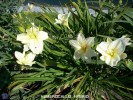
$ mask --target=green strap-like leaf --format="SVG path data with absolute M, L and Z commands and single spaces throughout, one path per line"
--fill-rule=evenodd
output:
M 0 31 L 4 33 L 5 33 L 11 37 L 15 39 L 16 38 L 13 34 L 13 33 L 10 32 L 1 27 L 0 26 Z
M 75 89 L 74 92 L 75 95 L 81 95 L 82 94 L 82 90 L 84 86 L 86 83 L 87 79 L 89 75 L 89 72 L 87 72 L 84 76 L 83 78 L 79 83 Z

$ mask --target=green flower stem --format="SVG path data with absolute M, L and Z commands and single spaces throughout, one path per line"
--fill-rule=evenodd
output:
M 67 28 L 72 32 L 70 33 L 74 33 L 74 32 L 69 26 L 68 24 Z

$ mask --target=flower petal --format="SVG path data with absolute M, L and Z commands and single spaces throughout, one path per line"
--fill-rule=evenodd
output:
M 123 41 L 122 41 L 119 39 L 118 39 L 114 41 L 108 46 L 109 51 L 110 50 L 117 50 L 118 55 L 119 54 L 122 54 L 123 53 L 125 49 L 125 45 L 124 45 Z
M 78 40 L 80 44 L 81 43 L 86 40 L 85 39 L 85 38 L 83 34 L 81 33 L 79 33 L 77 37 L 77 42 Z
M 97 45 L 96 50 L 103 55 L 105 56 L 109 55 L 107 53 L 108 48 L 107 48 L 109 44 L 106 42 L 101 42 L 101 43 Z
M 88 63 L 92 62 L 91 61 L 91 57 L 97 56 L 96 55 L 96 54 L 90 47 L 87 52 L 84 54 L 83 52 L 82 56 L 82 60 L 87 62 Z M 81 53 L 82 53 L 82 52 L 81 51 Z
M 55 19 L 56 22 L 53 24 L 61 24 L 62 23 L 61 20 Z
M 38 34 L 38 40 L 42 41 L 48 39 L 48 33 L 43 31 L 39 31 Z
M 24 45 L 24 47 L 23 51 L 25 52 L 29 50 L 29 49 L 28 45 Z
M 82 56 L 82 60 L 86 62 L 87 63 L 91 63 L 91 57 L 85 56 L 86 55 Z
M 16 62 L 21 65 L 23 65 L 23 62 L 19 60 L 16 61 Z
M 22 53 L 17 51 L 15 51 L 15 56 L 17 59 L 17 61 L 16 62 L 21 65 L 22 65 L 24 60 L 26 59 L 24 59 L 25 53 L 26 52 Z
M 74 40 L 70 40 L 69 42 L 71 46 L 73 46 L 75 50 L 79 50 L 81 47 L 78 41 Z
M 15 57 L 19 60 L 25 59 L 24 58 L 24 54 L 20 52 L 16 51 L 15 52 Z
M 101 56 L 100 58 L 103 62 L 104 60 L 105 62 L 106 58 L 105 56 Z
M 87 57 L 92 57 L 96 56 L 96 53 L 90 48 L 89 48 L 87 53 L 85 55 L 89 56 Z
M 106 57 L 105 62 L 107 65 L 113 66 L 113 63 L 111 62 L 113 62 L 111 58 L 112 57 Z
M 81 50 L 78 50 L 74 52 L 74 59 L 80 59 L 82 56 L 82 52 L 79 51 Z
M 58 14 L 58 19 L 60 20 L 64 19 L 65 14 Z
M 116 61 L 120 61 L 121 60 L 120 55 L 117 54 L 112 58 Z
M 123 53 L 120 55 L 121 59 L 125 59 L 127 56 L 127 54 L 125 53 Z
M 26 34 L 22 33 L 23 34 L 18 34 L 17 37 L 17 41 L 21 41 L 23 43 L 29 43 L 29 38 Z
M 33 53 L 38 54 L 40 54 L 43 50 L 43 41 L 37 41 L 31 40 L 29 46 L 29 47 Z
M 31 52 L 27 54 L 25 58 L 27 59 L 25 60 L 29 60 L 27 61 L 32 62 L 35 58 L 36 54 L 35 54 Z
M 95 45 L 94 44 L 94 38 L 96 37 L 90 37 L 86 39 L 89 46 Z
M 129 42 L 130 40 L 130 38 L 126 38 L 126 36 L 122 36 L 120 39 L 122 40 L 125 45 L 130 45 L 133 44 Z
M 119 55 L 116 55 L 115 58 L 109 57 L 111 56 L 106 57 L 105 61 L 107 65 L 110 65 L 112 67 L 117 65 L 117 64 L 120 60 L 120 59 Z
M 30 53 L 26 55 L 25 60 L 26 61 L 25 64 L 26 65 L 32 66 L 32 64 L 36 63 L 32 61 L 34 60 L 36 55 L 30 52 Z

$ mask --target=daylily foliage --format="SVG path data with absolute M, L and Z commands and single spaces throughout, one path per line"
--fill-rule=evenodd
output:
M 54 8 L 36 5 L 42 7 L 43 12 L 32 12 L 33 5 L 29 5 L 28 11 L 23 10 L 17 14 L 14 18 L 14 25 L 17 30 L 13 31 L 13 35 L 6 31 L 3 31 L 4 34 L 0 37 L 5 41 L 0 43 L 5 43 L 9 44 L 5 48 L 1 46 L 0 48 L 4 48 L 5 51 L 9 50 L 9 55 L 3 56 L 3 52 L 0 53 L 0 58 L 4 59 L 4 63 L 0 59 L 0 64 L 4 64 L 4 66 L 8 67 L 13 65 L 12 70 L 17 71 L 17 75 L 13 73 L 13 82 L 12 82 L 9 90 L 14 89 L 24 92 L 21 96 L 28 100 L 40 95 L 42 96 L 38 99 L 42 99 L 43 95 L 59 95 L 57 94 L 65 95 L 62 93 L 73 95 L 88 95 L 89 99 L 96 100 L 109 99 L 114 100 L 114 94 L 122 96 L 126 100 L 132 98 L 132 94 L 130 95 L 131 90 L 131 94 L 133 90 L 132 81 L 132 72 L 133 68 L 132 55 L 132 51 L 133 45 L 131 44 L 132 40 L 132 32 L 131 27 L 129 27 L 132 22 L 130 12 L 127 12 L 131 9 L 125 10 L 125 6 L 120 5 L 116 6 L 109 1 L 108 3 L 104 0 L 99 2 L 100 8 L 98 8 L 98 4 L 96 2 L 97 8 L 91 6 L 91 9 L 98 15 L 94 16 L 88 6 L 88 2 L 81 2 L 78 0 L 75 2 L 71 0 L 68 4 L 68 12 L 63 12 L 63 14 L 58 13 Z M 103 7 L 108 9 L 107 13 L 103 11 Z M 8 40 L 5 34 L 7 34 L 10 40 Z M 8 49 L 8 46 L 12 48 Z M 21 70 L 18 68 L 21 67 Z

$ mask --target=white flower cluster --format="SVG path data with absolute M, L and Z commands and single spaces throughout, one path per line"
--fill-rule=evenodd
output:
M 128 56 L 126 55 L 128 54 L 124 53 L 126 46 L 132 44 L 130 43 L 129 42 L 130 38 L 126 38 L 126 36 L 122 36 L 122 37 L 117 39 L 113 41 L 109 38 L 107 38 L 107 42 L 101 42 L 101 43 L 97 45 L 96 49 L 98 52 L 102 54 L 103 55 L 99 58 L 103 61 L 105 61 L 106 64 L 112 66 L 116 66 L 118 62 L 122 59 L 124 59 Z M 85 39 L 84 35 L 81 33 L 79 33 L 77 37 L 77 40 L 70 40 L 69 42 L 71 46 L 75 49 L 74 58 L 75 59 L 79 59 L 81 58 L 82 60 L 88 62 L 86 63 L 90 63 L 91 61 L 91 57 L 97 56 L 96 55 L 96 54 L 92 48 L 91 48 L 94 44 L 94 37 L 90 37 Z M 68 27 L 69 26 L 68 23 L 68 17 L 70 16 L 70 12 L 69 14 L 60 14 L 58 15 L 58 19 L 55 19 L 56 23 L 55 21 L 56 24 L 60 24 L 64 25 Z
M 26 65 L 33 66 L 31 65 L 35 63 L 34 59 L 35 59 L 36 54 L 38 54 L 42 53 L 43 49 L 43 40 L 49 39 L 48 38 L 48 33 L 43 31 L 39 31 L 39 28 L 32 23 L 32 27 L 30 29 L 26 29 L 26 33 L 18 34 L 17 37 L 17 41 L 20 41 L 23 45 L 24 43 L 24 46 L 23 53 L 16 51 L 15 52 L 15 56 L 18 60 L 17 59 L 17 63 L 22 65 Z
M 42 53 L 43 49 L 43 40 L 49 39 L 48 38 L 48 33 L 43 31 L 39 31 L 39 27 L 38 29 L 33 23 L 31 28 L 26 30 L 26 33 L 24 33 L 17 35 L 17 41 L 21 41 L 20 42 L 25 45 L 24 46 L 23 53 L 21 53 L 17 51 L 15 52 L 15 56 L 18 60 L 17 59 L 17 63 L 22 65 L 26 65 L 33 66 L 31 65 L 35 63 L 35 61 L 33 61 L 36 55 Z M 113 41 L 108 37 L 107 40 L 107 42 L 104 41 L 99 44 L 96 47 L 96 49 L 102 56 L 99 58 L 103 61 L 108 65 L 114 67 L 112 66 L 116 66 L 118 62 L 122 59 L 124 59 L 128 56 L 126 55 L 128 54 L 124 53 L 126 46 L 130 45 L 132 43 L 128 42 L 130 41 L 130 38 L 126 38 L 126 36 L 122 36 L 122 37 L 117 39 Z M 75 49 L 74 55 L 74 59 L 76 60 L 81 58 L 84 61 L 88 63 L 92 62 L 91 61 L 91 58 L 97 56 L 96 52 L 92 48 L 94 45 L 94 37 L 90 37 L 86 38 L 85 37 L 82 33 L 79 33 L 77 37 L 77 40 L 70 40 L 69 42 L 71 46 Z M 55 24 L 61 24 L 69 28 L 68 21 L 68 19 L 70 15 L 70 13 L 66 14 L 60 14 L 58 15 L 58 19 L 55 19 Z M 30 51 L 28 50 L 32 51 L 29 53 L 25 53 Z
M 122 37 L 117 39 L 113 41 L 109 38 L 107 38 L 107 42 L 101 42 L 101 43 L 97 45 L 96 50 L 103 55 L 99 58 L 103 61 L 105 61 L 106 64 L 112 66 L 112 67 L 117 65 L 117 63 L 122 59 L 124 59 L 128 56 L 126 55 L 128 54 L 124 53 L 126 46 L 132 44 L 130 43 L 129 42 L 130 38 L 126 38 L 126 36 L 122 36 Z M 83 35 L 84 34 L 79 33 L 77 37 L 77 40 L 70 40 L 69 43 L 75 48 L 74 59 L 80 59 L 80 58 L 88 63 L 92 62 L 91 61 L 91 57 L 96 56 L 96 53 L 91 48 L 94 43 L 94 37 L 90 37 L 86 39 L 85 38 Z
M 103 55 L 99 58 L 103 61 L 105 61 L 106 64 L 112 66 L 116 66 L 118 62 L 122 59 L 124 59 L 128 56 L 126 55 L 128 54 L 124 53 L 126 46 L 132 44 L 130 43 L 129 42 L 130 38 L 126 38 L 126 36 L 122 36 L 122 37 L 117 39 L 113 41 L 109 38 L 107 38 L 107 42 L 102 42 L 99 44 L 97 46 L 96 50 Z

